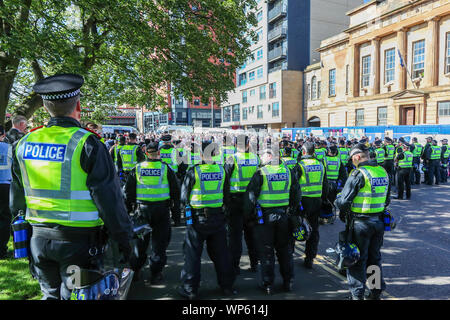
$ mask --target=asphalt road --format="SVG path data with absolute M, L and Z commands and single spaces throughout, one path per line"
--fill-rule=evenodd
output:
M 391 209 L 397 221 L 397 228 L 391 232 L 386 232 L 382 251 L 383 273 L 388 288 L 382 297 L 386 299 L 450 299 L 450 183 L 446 185 L 434 186 L 421 185 L 413 187 L 411 201 L 392 200 Z M 326 249 L 335 245 L 339 233 L 345 226 L 338 219 L 334 224 L 321 226 L 320 233 L 319 253 L 312 270 L 307 270 L 302 267 L 303 247 L 297 243 L 294 256 L 295 274 L 295 285 L 293 293 L 284 293 L 281 288 L 282 282 L 276 265 L 275 294 L 268 296 L 258 289 L 256 274 L 246 270 L 250 266 L 246 254 L 241 260 L 242 273 L 237 278 L 235 285 L 238 290 L 238 295 L 226 299 L 241 300 L 288 300 L 292 299 L 325 300 L 345 300 L 349 295 L 345 278 L 337 273 L 331 257 L 327 255 Z M 134 282 L 127 299 L 157 299 L 166 300 L 181 299 L 176 292 L 176 287 L 179 283 L 180 274 L 183 263 L 182 246 L 185 228 L 179 227 L 172 230 L 172 239 L 168 251 L 168 264 L 164 271 L 165 281 L 160 285 L 152 285 L 145 279 L 149 273 L 148 269 L 144 269 L 140 281 Z M 205 300 L 225 299 L 218 288 L 213 265 L 207 255 L 205 246 L 202 261 L 202 279 L 198 299 Z

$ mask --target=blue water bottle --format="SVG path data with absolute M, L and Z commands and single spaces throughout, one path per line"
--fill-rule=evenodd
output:
M 384 213 L 384 218 L 383 216 L 384 224 L 384 230 L 387 231 L 391 231 L 391 216 L 389 211 L 387 209 Z
M 13 236 L 14 258 L 18 259 L 20 258 L 24 258 L 28 257 L 28 249 L 29 235 L 28 233 L 29 223 L 25 220 L 23 215 L 19 215 L 16 221 L 12 224 Z
M 186 207 L 185 213 L 186 223 L 188 225 L 192 225 L 193 221 L 192 223 L 192 215 L 191 208 L 188 204 Z
M 263 214 L 262 211 L 261 207 L 257 202 L 256 206 L 256 210 L 257 214 L 258 224 L 264 224 Z

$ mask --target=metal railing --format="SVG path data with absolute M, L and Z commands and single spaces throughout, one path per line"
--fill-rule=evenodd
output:
M 286 36 L 287 32 L 287 29 L 288 28 L 279 26 L 268 32 L 268 41 L 270 42 L 281 37 L 282 37 Z
M 273 49 L 268 52 L 268 61 L 271 62 L 278 59 L 282 58 L 286 56 L 286 49 L 285 49 L 281 47 L 276 47 L 278 48 Z
M 286 16 L 287 14 L 287 6 L 286 6 L 284 1 L 281 1 L 281 2 L 275 5 L 268 13 L 268 21 L 271 22 L 276 19 L 282 16 Z

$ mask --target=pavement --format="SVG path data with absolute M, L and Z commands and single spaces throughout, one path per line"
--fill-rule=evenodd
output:
M 450 183 L 445 185 L 433 186 L 422 185 L 413 187 L 412 200 L 392 200 L 390 208 L 398 224 L 394 231 L 385 233 L 382 257 L 383 275 L 387 284 L 387 290 L 383 294 L 382 299 L 450 299 Z M 297 241 L 294 256 L 294 267 L 295 273 L 294 290 L 289 293 L 282 292 L 282 280 L 276 263 L 275 276 L 274 295 L 268 296 L 258 288 L 256 273 L 248 272 L 249 262 L 244 242 L 244 251 L 241 261 L 241 274 L 236 278 L 235 286 L 238 291 L 236 296 L 224 298 L 218 286 L 213 264 L 207 255 L 205 246 L 202 258 L 202 277 L 198 300 L 346 300 L 349 295 L 345 277 L 339 274 L 333 262 L 334 258 L 326 254 L 326 249 L 334 246 L 337 241 L 338 233 L 344 229 L 344 225 L 338 218 L 333 224 L 320 226 L 320 240 L 318 254 L 312 270 L 303 268 L 303 245 Z M 186 227 L 177 227 L 172 229 L 172 239 L 168 249 L 168 261 L 164 273 L 164 282 L 160 285 L 151 285 L 148 280 L 149 271 L 146 267 L 142 272 L 141 280 L 133 283 L 128 296 L 129 300 L 183 300 L 176 292 L 176 288 L 180 283 L 180 275 L 183 264 L 182 246 Z

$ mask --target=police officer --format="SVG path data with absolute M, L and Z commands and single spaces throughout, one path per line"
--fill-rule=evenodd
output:
M 214 264 L 219 285 L 226 296 L 236 294 L 233 284 L 235 279 L 235 274 L 227 244 L 226 223 L 223 207 L 229 207 L 230 173 L 225 171 L 223 167 L 213 162 L 211 151 L 216 146 L 208 147 L 210 142 L 203 142 L 202 147 L 203 151 L 202 162 L 191 167 L 187 172 L 181 188 L 181 204 L 186 210 L 186 219 L 187 225 L 185 238 L 183 246 L 184 260 L 184 265 L 181 272 L 181 284 L 176 290 L 183 298 L 192 299 L 197 298 L 200 281 L 201 257 L 205 240 L 208 254 Z M 187 216 L 190 211 L 191 219 Z
M 378 165 L 383 166 L 385 161 L 386 153 L 385 149 L 383 148 L 381 144 L 381 140 L 378 140 L 374 142 L 375 147 L 374 151 L 376 155 L 376 158 Z
M 157 142 L 152 142 L 147 145 L 146 149 L 148 160 L 137 165 L 135 169 L 129 175 L 125 188 L 125 194 L 128 211 L 131 212 L 133 205 L 138 204 L 140 214 L 149 224 L 152 229 L 151 238 L 152 240 L 150 261 L 151 281 L 152 284 L 159 284 L 162 280 L 162 272 L 167 260 L 166 251 L 169 244 L 171 228 L 170 223 L 170 208 L 173 207 L 172 211 L 180 211 L 179 205 L 180 189 L 178 180 L 175 174 L 169 166 L 160 160 Z M 146 261 L 146 252 L 150 239 L 146 238 L 144 244 L 140 249 L 138 264 L 136 267 L 136 274 Z
M 290 215 L 297 218 L 300 213 L 298 209 L 301 198 L 299 187 L 295 174 L 277 157 L 272 155 L 272 151 L 266 150 L 261 158 L 263 167 L 257 170 L 253 176 L 247 188 L 244 205 L 244 215 L 248 221 L 258 221 L 255 225 L 253 231 L 259 261 L 258 270 L 260 281 L 259 285 L 268 295 L 273 293 L 275 259 L 274 250 L 277 256 L 280 267 L 280 272 L 283 279 L 283 289 L 288 292 L 292 290 L 294 275 L 293 261 L 294 239 L 292 235 L 294 229 L 299 222 L 291 219 Z M 257 211 L 261 209 L 262 220 L 258 216 Z
M 322 204 L 322 210 L 325 217 L 331 215 L 333 209 L 332 205 L 334 202 L 337 194 L 341 188 L 345 183 L 347 179 L 348 175 L 343 163 L 342 164 L 336 145 L 331 145 L 329 151 L 325 158 L 324 164 L 326 169 L 326 177 L 329 185 L 328 200 Z
M 126 210 L 113 164 L 106 148 L 97 135 L 80 127 L 81 108 L 79 97 L 80 89 L 84 81 L 82 77 L 74 74 L 62 74 L 46 78 L 37 82 L 33 88 L 35 92 L 41 95 L 46 109 L 52 117 L 47 125 L 27 134 L 18 142 L 13 151 L 11 194 L 11 210 L 14 216 L 21 211 L 26 212 L 26 220 L 32 225 L 32 236 L 30 242 L 30 260 L 32 273 L 39 281 L 44 299 L 69 299 L 71 292 L 67 285 L 69 275 L 66 270 L 72 265 L 90 269 L 100 267 L 93 261 L 101 259 L 100 227 L 104 224 L 110 237 L 116 241 L 126 260 L 130 258 L 132 229 Z
M 389 176 L 391 187 L 394 183 L 394 175 L 393 177 L 394 171 L 394 165 L 395 147 L 394 147 L 392 139 L 386 136 L 384 141 L 385 143 L 384 147 L 385 151 L 385 156 L 383 166 Z
M 346 167 L 348 162 L 348 157 L 349 151 L 350 149 L 346 147 L 345 141 L 342 139 L 340 139 L 339 142 L 339 147 L 338 147 L 340 159 L 345 168 Z
M 414 147 L 413 152 L 413 174 L 411 178 L 411 184 L 420 184 L 421 173 L 420 172 L 420 159 L 423 151 L 423 147 L 418 141 L 417 137 L 413 137 L 412 139 L 412 143 Z
M 351 149 L 350 154 L 350 158 L 357 168 L 353 170 L 346 183 L 341 194 L 336 199 L 335 204 L 340 210 L 340 218 L 344 223 L 347 220 L 353 220 L 352 240 L 360 250 L 360 258 L 358 262 L 347 270 L 347 278 L 353 300 L 364 300 L 365 286 L 367 275 L 367 267 L 371 265 L 379 266 L 381 279 L 381 288 L 371 290 L 368 299 L 379 299 L 382 292 L 386 287 L 382 274 L 381 263 L 381 247 L 383 243 L 384 228 L 384 224 L 381 216 L 390 202 L 390 185 L 388 175 L 385 169 L 377 164 L 376 159 L 369 160 L 368 150 L 364 145 L 358 144 Z
M 398 166 L 397 175 L 398 191 L 398 195 L 396 199 L 403 200 L 403 194 L 406 186 L 406 198 L 408 201 L 411 197 L 411 187 L 410 178 L 411 172 L 413 165 L 413 154 L 410 150 L 408 145 L 404 144 L 402 147 L 403 149 L 396 157 L 395 161 Z
M 448 146 L 448 139 L 444 139 L 440 142 L 442 142 L 441 151 L 441 182 L 445 184 L 448 180 L 448 166 L 450 155 L 450 149 Z
M 125 184 L 127 179 L 127 178 L 130 173 L 135 167 L 139 163 L 145 161 L 145 155 L 137 142 L 137 135 L 134 133 L 130 133 L 128 137 L 128 143 L 118 149 L 119 158 L 117 156 L 117 162 L 118 172 L 123 171 L 124 179 Z
M 298 178 L 301 190 L 302 198 L 302 203 L 304 210 L 302 216 L 306 217 L 311 226 L 312 230 L 310 237 L 306 242 L 305 250 L 304 267 L 310 269 L 312 269 L 313 261 L 317 254 L 317 250 L 320 237 L 319 232 L 319 217 L 322 205 L 322 203 L 327 201 L 329 187 L 326 175 L 326 170 L 322 162 L 315 158 L 314 153 L 314 145 L 308 141 L 302 147 L 302 155 L 299 163 Z
M 426 144 L 425 144 L 421 158 L 423 159 L 424 183 L 427 183 L 427 185 L 429 180 L 430 164 L 430 160 L 429 158 L 432 151 L 431 150 L 432 142 L 433 138 L 430 136 L 426 138 Z
M 441 153 L 441 147 L 437 145 L 437 141 L 436 140 L 432 140 L 432 145 L 424 151 L 424 155 L 427 161 L 428 167 L 428 179 L 427 183 L 428 185 L 432 185 L 434 179 L 436 185 L 439 185 L 440 179 L 440 175 Z
M 9 207 L 9 196 L 11 179 L 12 145 L 5 142 L 6 138 L 4 127 L 0 125 L 0 260 L 8 257 L 7 246 L 10 236 L 11 213 Z
M 175 174 L 178 174 L 178 165 L 180 162 L 180 158 L 178 153 L 171 142 L 172 138 L 171 134 L 166 134 L 161 137 L 162 144 L 159 149 L 160 153 L 161 161 L 165 163 L 173 170 Z M 181 214 L 179 210 L 171 211 L 171 216 L 175 226 L 181 226 Z
M 324 160 L 325 156 L 326 156 L 327 152 L 326 148 L 323 147 L 323 143 L 322 141 L 318 141 L 315 146 L 316 150 L 315 151 L 315 155 L 316 159 L 322 162 L 323 164 Z
M 297 173 L 297 169 L 294 170 L 294 169 L 298 164 L 297 165 L 297 160 L 298 154 L 297 157 L 290 156 L 293 155 L 293 149 L 290 148 L 292 147 L 286 147 L 282 150 L 282 154 L 281 159 L 284 164 L 296 174 Z
M 257 256 L 252 233 L 252 229 L 248 224 L 244 223 L 244 217 L 242 210 L 244 203 L 244 197 L 246 189 L 250 181 L 254 174 L 260 166 L 260 161 L 259 156 L 249 151 L 249 136 L 242 135 L 237 137 L 237 152 L 231 156 L 232 161 L 226 162 L 225 168 L 226 172 L 231 172 L 230 183 L 230 194 L 231 198 L 230 205 L 228 209 L 228 238 L 234 270 L 236 274 L 240 274 L 240 269 L 239 265 L 242 252 L 242 235 L 244 235 L 247 246 L 250 262 L 250 271 L 256 272 L 257 262 Z
M 234 146 L 234 142 L 232 138 L 228 136 L 224 135 L 223 140 L 222 153 L 224 162 L 225 164 L 226 159 L 227 159 L 231 156 L 233 156 L 236 152 L 236 147 Z

